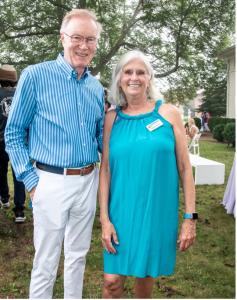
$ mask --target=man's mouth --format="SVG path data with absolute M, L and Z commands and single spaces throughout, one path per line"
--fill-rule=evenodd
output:
M 76 55 L 80 57 L 87 57 L 88 55 L 89 54 L 76 52 Z

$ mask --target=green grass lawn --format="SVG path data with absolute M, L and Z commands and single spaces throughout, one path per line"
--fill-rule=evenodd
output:
M 197 210 L 200 216 L 197 225 L 197 240 L 194 246 L 187 251 L 177 253 L 177 263 L 175 275 L 168 277 L 157 278 L 153 293 L 153 298 L 235 298 L 235 218 L 231 215 L 227 215 L 225 210 L 221 203 L 225 188 L 234 158 L 234 149 L 220 143 L 201 141 L 200 146 L 201 156 L 223 162 L 226 168 L 225 185 L 196 186 L 197 202 Z M 13 214 L 11 210 L 0 210 L 0 298 L 28 298 L 28 289 L 33 256 L 32 231 L 32 220 L 31 209 L 26 209 L 27 220 L 25 224 L 15 225 L 13 221 Z M 94 227 L 91 248 L 87 258 L 83 298 L 101 298 L 101 291 L 103 275 L 102 268 L 102 251 L 100 239 L 100 231 L 99 216 L 97 211 Z M 63 298 L 63 258 L 61 261 L 54 291 L 54 298 Z M 133 298 L 133 279 L 129 278 L 126 284 L 126 298 Z M 180 219 L 183 211 L 183 195 L 181 191 L 180 204 Z M 12 195 L 12 183 L 11 185 L 11 197 Z

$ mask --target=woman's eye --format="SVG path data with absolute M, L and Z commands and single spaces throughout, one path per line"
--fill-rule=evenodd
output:
M 145 75 L 145 71 L 144 71 L 140 70 L 142 71 L 137 71 L 137 75 Z

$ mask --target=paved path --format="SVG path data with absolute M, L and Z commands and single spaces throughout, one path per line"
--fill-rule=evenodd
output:
M 205 141 L 217 142 L 213 137 L 212 133 L 208 132 L 202 132 L 202 134 L 200 138 L 201 142 L 202 140 Z

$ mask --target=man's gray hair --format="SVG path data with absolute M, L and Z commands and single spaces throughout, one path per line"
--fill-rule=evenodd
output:
M 120 106 L 124 106 L 127 102 L 125 96 L 120 87 L 119 84 L 121 77 L 122 71 L 125 65 L 126 65 L 131 61 L 137 59 L 141 60 L 144 64 L 148 73 L 150 76 L 149 87 L 148 85 L 147 96 L 149 101 L 153 100 L 157 101 L 156 100 L 161 97 L 161 95 L 158 90 L 155 84 L 154 79 L 154 71 L 147 57 L 141 51 L 137 50 L 132 50 L 123 55 L 118 62 L 113 71 L 112 80 L 111 86 L 110 89 L 109 101 L 113 104 Z
M 73 9 L 65 15 L 62 22 L 60 30 L 60 33 L 64 32 L 65 28 L 71 19 L 75 17 L 86 17 L 91 19 L 96 23 L 97 27 L 97 35 L 98 39 L 102 30 L 102 25 L 97 21 L 97 17 L 96 17 L 95 13 L 87 9 Z

